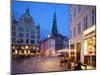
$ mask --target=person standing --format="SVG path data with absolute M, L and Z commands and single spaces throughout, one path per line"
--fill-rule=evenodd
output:
M 75 70 L 82 70 L 81 66 L 81 62 L 77 62 L 77 65 L 75 66 Z

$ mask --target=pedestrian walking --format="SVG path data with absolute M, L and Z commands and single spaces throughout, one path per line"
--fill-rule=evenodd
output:
M 65 65 L 66 65 L 68 61 L 65 55 L 64 59 Z
M 60 62 L 60 66 L 63 66 L 61 65 L 65 62 L 64 58 L 65 60 L 64 55 L 62 52 L 59 56 Z
M 81 62 L 77 62 L 77 65 L 75 66 L 75 70 L 82 70 L 81 65 L 82 65 Z

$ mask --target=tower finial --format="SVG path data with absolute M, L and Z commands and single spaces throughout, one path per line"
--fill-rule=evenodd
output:
M 26 13 L 29 14 L 29 7 L 27 3 L 26 9 Z

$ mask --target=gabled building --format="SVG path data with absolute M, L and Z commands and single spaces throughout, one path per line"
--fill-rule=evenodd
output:
M 25 13 L 20 17 L 18 21 L 17 22 L 13 15 L 12 19 L 11 32 L 12 48 L 16 50 L 17 50 L 16 47 L 21 46 L 23 46 L 24 51 L 25 50 L 25 46 L 27 46 L 29 48 L 31 45 L 35 51 L 39 45 L 40 35 L 40 26 L 37 25 L 34 21 L 34 20 L 30 14 L 30 11 L 28 7 L 27 6 Z

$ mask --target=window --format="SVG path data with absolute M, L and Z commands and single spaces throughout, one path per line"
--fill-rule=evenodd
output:
M 72 31 L 70 31 L 70 38 L 72 38 Z
M 81 5 L 78 5 L 78 13 L 80 13 L 81 9 Z
M 96 10 L 94 8 L 92 11 L 92 25 L 95 25 L 96 23 Z
M 19 33 L 18 36 L 20 37 L 24 37 L 23 33 Z
M 31 44 L 34 44 L 35 43 L 34 40 L 31 40 Z
M 19 39 L 18 38 L 17 43 L 21 44 L 19 43 L 23 43 L 23 39 Z
M 84 30 L 85 30 L 89 27 L 87 26 L 88 24 L 88 17 L 86 16 L 83 21 Z
M 37 35 L 37 39 L 41 38 L 39 37 L 41 36 Z
M 72 29 L 71 36 L 71 37 L 75 36 L 73 35 L 74 33 Z
M 37 43 L 38 45 L 40 41 L 40 40 L 38 38 Z
M 16 36 L 16 32 L 12 32 L 12 36 Z
M 21 26 L 20 28 L 19 26 L 18 31 L 24 31 L 24 30 Z
M 27 32 L 26 37 L 29 38 L 29 34 Z
M 16 26 L 12 26 L 12 30 L 15 31 L 16 30 Z
M 31 29 L 31 33 L 35 34 L 35 30 L 33 29 Z
M 83 20 L 83 25 L 85 31 L 85 17 Z
M 30 24 L 32 20 L 29 16 L 25 16 L 24 19 L 25 23 Z
M 29 41 L 30 40 L 26 39 L 26 43 L 29 43 Z
M 40 34 L 40 30 L 38 28 L 37 30 L 37 34 Z
M 31 35 L 31 38 L 34 39 L 36 37 L 33 35 Z
M 86 22 L 85 26 L 86 30 L 88 28 L 87 23 L 88 25 L 88 19 L 86 15 L 86 20 L 85 24 Z
M 72 44 L 70 46 L 71 49 L 74 49 L 74 46 L 76 45 Z
M 76 16 L 76 7 L 74 10 L 74 19 Z
M 29 27 L 27 27 L 26 30 L 26 32 L 29 32 Z
M 72 22 L 72 13 L 70 16 L 70 22 Z
M 73 31 L 75 37 L 76 35 L 76 27 L 74 27 L 74 33 Z
M 77 28 L 79 34 L 81 31 L 81 23 L 78 24 L 78 30 Z
M 12 39 L 13 44 L 16 40 L 15 38 L 12 38 Z

